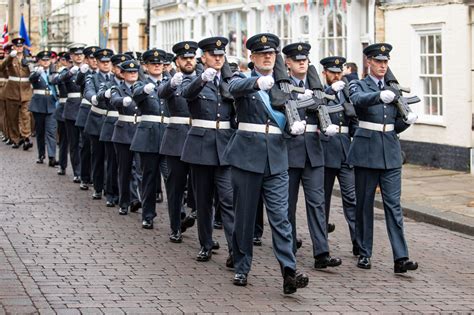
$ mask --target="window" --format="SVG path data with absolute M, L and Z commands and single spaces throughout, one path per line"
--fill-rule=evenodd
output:
M 147 45 L 148 41 L 147 26 L 147 25 L 145 21 L 141 21 L 139 24 L 139 50 L 143 51 L 148 49 Z
M 112 48 L 115 52 L 120 50 L 119 43 L 119 28 L 118 24 L 114 24 L 112 25 L 111 26 L 111 30 L 108 41 L 108 45 L 107 46 Z M 124 52 L 128 50 L 128 25 L 126 24 L 122 24 L 122 52 Z
M 420 48 L 420 78 L 422 82 L 422 87 L 423 95 L 422 99 L 423 105 L 423 114 L 431 116 L 443 116 L 442 78 L 442 40 L 441 31 L 437 32 L 424 32 L 419 34 Z
M 320 28 L 319 44 L 321 57 L 332 56 L 347 56 L 347 51 L 346 47 L 347 43 L 347 27 L 346 12 L 344 8 L 339 6 L 335 7 L 321 8 L 319 11 L 322 15 L 320 19 L 321 23 Z
M 228 38 L 229 42 L 226 51 L 228 55 L 240 57 L 247 58 L 248 53 L 245 47 L 246 42 L 248 33 L 247 24 L 247 13 L 240 11 L 228 11 L 226 12 L 217 13 L 214 20 L 215 24 L 215 28 L 220 36 Z
M 165 21 L 161 22 L 161 30 L 158 36 L 162 35 L 162 38 L 157 38 L 156 41 L 158 43 L 162 43 L 162 48 L 168 52 L 172 51 L 172 46 L 176 43 L 184 40 L 184 19 L 178 19 L 174 20 Z

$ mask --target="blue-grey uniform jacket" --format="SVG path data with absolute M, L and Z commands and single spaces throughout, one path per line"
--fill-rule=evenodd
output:
M 113 133 L 115 128 L 115 124 L 118 119 L 117 117 L 112 116 L 112 113 L 118 113 L 117 108 L 112 104 L 111 99 L 105 98 L 105 93 L 107 89 L 115 87 L 116 89 L 123 83 L 114 76 L 112 76 L 112 80 L 101 87 L 97 93 L 97 100 L 105 102 L 107 110 L 107 115 L 102 126 L 99 140 L 106 142 L 111 142 Z
M 104 113 L 98 113 L 91 110 L 88 115 L 85 125 L 85 132 L 90 135 L 99 136 L 101 132 L 104 121 L 106 116 L 107 106 L 105 99 L 100 99 L 102 100 L 98 100 L 98 104 L 93 107 L 104 111 Z M 93 96 L 97 94 L 101 87 L 107 83 L 105 76 L 106 75 L 99 72 L 89 75 L 86 80 L 84 91 L 84 97 L 87 101 L 91 102 Z M 112 75 L 109 73 L 110 78 L 112 79 Z
M 55 112 L 58 99 L 57 98 L 57 91 L 55 86 L 50 82 L 48 86 L 49 76 L 49 71 L 45 71 L 44 74 L 41 74 L 36 71 L 30 74 L 29 80 L 32 86 L 33 91 L 33 95 L 30 102 L 28 111 L 38 113 L 52 114 Z
M 272 175 L 280 173 L 288 170 L 288 157 L 287 144 L 283 134 L 270 134 L 237 130 L 231 139 L 226 149 L 224 157 L 229 164 L 235 167 L 248 171 L 263 174 L 268 161 L 270 171 Z M 235 103 L 238 123 L 247 123 L 267 125 L 273 126 L 279 128 L 267 110 L 263 101 L 258 93 L 258 89 L 256 82 L 258 78 L 258 74 L 252 70 L 251 78 L 247 78 L 244 74 L 236 73 L 230 82 L 230 92 L 235 99 Z
M 91 108 L 91 104 L 89 100 L 88 100 L 84 97 L 84 93 L 86 82 L 87 77 L 93 74 L 95 74 L 95 71 L 89 69 L 86 73 L 78 72 L 76 82 L 81 88 L 81 92 L 82 96 L 81 103 L 78 112 L 75 125 L 78 127 L 80 127 L 84 128 L 86 123 L 87 118 Z
M 204 82 L 200 76 L 191 76 L 183 78 L 182 96 L 187 99 L 189 109 L 192 119 L 196 119 L 223 122 L 233 122 L 235 114 L 232 99 L 224 96 L 228 94 L 228 85 L 222 79 L 218 88 L 213 82 Z M 188 163 L 204 165 L 219 166 L 224 166 L 228 164 L 223 157 L 225 149 L 235 129 L 216 129 L 204 128 L 192 126 L 189 131 L 182 150 L 181 160 Z
M 67 100 L 64 106 L 63 118 L 69 120 L 76 120 L 81 102 L 81 86 L 76 83 L 78 73 L 72 74 L 69 69 L 60 72 L 58 80 L 64 83 L 66 87 L 68 94 Z
M 347 100 L 341 90 L 337 93 L 333 91 L 329 86 L 326 90 L 326 94 L 336 95 L 336 100 L 332 101 L 329 101 L 327 105 L 332 123 L 340 127 L 345 127 L 349 129 L 349 133 L 338 133 L 335 135 L 330 137 L 321 133 L 321 139 L 323 147 L 325 159 L 325 167 L 339 169 L 344 165 L 349 166 L 347 160 L 349 150 L 351 142 L 351 137 L 354 133 L 357 126 L 357 117 L 347 117 L 345 114 L 343 105 Z
M 175 156 L 180 157 L 183 150 L 185 139 L 190 128 L 190 124 L 181 124 L 169 123 L 165 130 L 161 144 L 160 153 L 164 155 Z M 187 102 L 185 98 L 181 96 L 182 84 L 174 89 L 171 85 L 171 80 L 163 83 L 158 87 L 158 96 L 166 101 L 170 117 L 181 117 L 190 118 L 190 114 Z
M 404 122 L 395 105 L 391 104 L 384 104 L 380 99 L 380 90 L 373 80 L 368 75 L 365 79 L 357 81 L 352 81 L 350 85 L 350 98 L 355 108 L 359 121 L 359 126 L 363 122 L 370 122 L 380 124 L 394 124 L 395 127 L 393 131 L 384 132 L 365 129 L 358 127 L 355 132 L 349 151 L 348 161 L 352 166 L 376 169 L 387 169 L 400 168 L 402 164 L 401 148 L 397 134 L 402 132 L 410 126 Z
M 117 108 L 120 115 L 131 117 L 135 117 L 135 122 L 129 122 L 121 121 L 120 118 L 115 122 L 114 131 L 112 137 L 112 142 L 126 144 L 131 144 L 134 135 L 136 130 L 137 125 L 137 121 L 136 117 L 138 116 L 137 105 L 133 99 L 131 104 L 127 107 L 123 106 L 123 99 L 128 96 L 133 97 L 131 89 L 127 86 L 125 82 L 122 82 L 121 85 L 113 89 L 112 92 L 111 102 L 113 107 Z
M 65 103 L 67 99 L 67 89 L 65 83 L 59 80 L 59 75 L 68 71 L 68 69 L 64 67 L 64 68 L 60 69 L 59 68 L 57 73 L 51 73 L 50 76 L 50 82 L 53 84 L 57 86 L 59 100 L 58 101 L 58 105 L 55 112 L 55 119 L 59 121 L 64 121 L 63 115 L 65 106 Z
M 320 131 L 316 132 L 306 132 L 303 134 L 290 137 L 286 139 L 288 148 L 288 162 L 290 168 L 305 168 L 307 160 L 312 167 L 317 167 L 324 166 L 325 162 L 323 148 L 320 139 Z M 306 121 L 307 125 L 315 125 L 319 126 L 319 119 L 315 110 L 307 109 L 299 109 L 298 112 L 301 119 Z M 306 81 L 306 89 L 308 85 Z M 296 85 L 298 83 L 292 82 Z
M 160 122 L 148 121 L 140 121 L 136 129 L 136 131 L 132 141 L 130 149 L 137 152 L 152 153 L 159 153 L 162 139 L 166 126 L 164 119 L 165 117 L 169 117 L 165 102 L 164 100 L 159 98 L 157 92 L 157 86 L 150 94 L 144 93 L 144 86 L 149 83 L 160 85 L 160 81 L 155 83 L 151 78 L 147 78 L 145 81 L 138 82 L 134 85 L 133 98 L 137 105 L 140 116 L 148 115 L 155 116 L 160 119 Z

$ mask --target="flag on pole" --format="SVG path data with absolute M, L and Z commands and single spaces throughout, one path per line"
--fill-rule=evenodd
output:
M 102 4 L 100 16 L 100 21 L 99 42 L 99 46 L 106 49 L 108 40 L 109 35 L 110 17 L 110 0 L 102 0 Z
M 3 45 L 5 45 L 7 44 L 9 40 L 8 27 L 8 16 L 7 19 L 4 25 L 2 35 L 2 40 L 1 44 Z
M 27 30 L 23 14 L 21 16 L 19 33 L 19 37 L 23 38 L 25 41 L 24 45 L 30 48 L 31 46 L 31 45 Z

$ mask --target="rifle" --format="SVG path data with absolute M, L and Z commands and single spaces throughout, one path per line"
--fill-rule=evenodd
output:
M 344 95 L 345 99 L 345 101 L 343 105 L 345 115 L 349 118 L 355 117 L 357 116 L 353 105 L 350 101 L 349 95 L 350 97 L 349 90 L 349 82 L 346 77 L 345 78 L 343 75 L 342 80 L 345 84 L 344 89 L 343 87 L 342 94 Z
M 335 100 L 335 96 L 326 94 L 324 90 L 323 86 L 317 73 L 317 71 L 314 65 L 310 65 L 308 69 L 307 76 L 308 83 L 309 87 L 313 92 L 313 100 L 315 104 L 309 108 L 312 109 L 316 109 L 318 117 L 321 131 L 325 132 L 328 126 L 332 124 L 327 106 L 327 99 Z
M 406 119 L 408 115 L 412 111 L 409 105 L 417 103 L 421 101 L 418 96 L 406 97 L 402 96 L 402 92 L 408 93 L 412 92 L 410 88 L 400 86 L 397 80 L 389 67 L 387 71 L 384 78 L 386 83 L 395 94 L 396 96 L 394 102 L 397 108 L 403 119 Z

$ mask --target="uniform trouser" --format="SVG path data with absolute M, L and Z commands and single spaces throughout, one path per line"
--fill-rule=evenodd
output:
M 253 253 L 253 237 L 259 199 L 263 196 L 268 219 L 272 232 L 273 251 L 280 265 L 282 272 L 286 269 L 296 270 L 296 259 L 292 249 L 293 239 L 292 241 L 291 227 L 288 217 L 288 172 L 286 171 L 275 175 L 271 175 L 267 164 L 265 173 L 261 174 L 247 171 L 234 167 L 232 169 L 232 173 L 233 201 L 235 214 L 234 231 L 232 236 L 234 265 L 236 273 L 241 273 L 248 274 L 251 268 Z
M 325 168 L 324 179 L 325 203 L 326 223 L 329 223 L 329 218 L 333 188 L 336 176 L 338 180 L 341 192 L 344 215 L 349 227 L 349 230 L 352 243 L 355 244 L 355 217 L 356 201 L 354 181 L 354 170 L 346 165 L 342 165 L 340 169 L 334 168 Z
M 65 119 L 65 124 L 69 149 L 70 160 L 73 171 L 74 176 L 80 176 L 81 172 L 81 163 L 79 147 L 80 139 L 80 128 L 75 126 L 75 121 L 73 120 Z
M 19 120 L 20 134 L 23 139 L 29 138 L 31 135 L 32 125 L 32 121 L 31 114 L 28 109 L 30 100 L 25 102 L 17 103 L 20 104 L 19 113 Z
M 308 161 L 304 168 L 289 168 L 289 208 L 288 215 L 292 226 L 293 244 L 293 250 L 296 254 L 296 212 L 300 182 L 302 183 L 305 197 L 305 203 L 308 226 L 313 246 L 313 257 L 320 255 L 329 253 L 329 247 L 327 237 L 327 227 L 324 204 L 324 166 L 312 167 Z
M 403 212 L 400 204 L 401 190 L 401 168 L 389 169 L 374 169 L 355 167 L 356 214 L 356 219 L 355 230 L 357 243 L 360 247 L 360 256 L 372 257 L 374 213 L 374 201 L 377 184 L 380 186 L 383 201 L 386 224 L 389 238 L 391 243 L 394 260 L 404 258 L 408 258 L 408 249 L 404 235 L 403 220 Z
M 1 102 L 0 100 L 0 104 L 3 104 L 3 112 L 4 110 L 3 119 L 3 134 L 8 138 L 10 138 L 9 123 L 8 117 L 7 114 L 7 102 L 9 101 L 3 100 Z
M 6 113 L 5 102 L 4 100 L 0 100 L 0 130 L 5 136 L 6 134 L 5 126 L 6 127 L 5 123 Z
M 114 143 L 117 158 L 118 172 L 119 203 L 120 208 L 128 208 L 131 202 L 139 201 L 138 190 L 139 181 L 132 174 L 132 168 L 134 163 L 135 157 L 135 153 L 132 151 L 130 151 L 130 144 Z
M 187 200 L 186 202 L 188 207 L 195 211 L 196 207 L 194 192 L 192 186 L 192 172 L 190 168 L 189 170 L 188 177 L 186 186 L 187 194 Z
M 89 135 L 91 152 L 91 162 L 92 180 L 95 192 L 102 192 L 104 188 L 104 170 L 105 148 L 105 143 L 99 140 L 99 136 L 93 135 Z
M 142 220 L 153 220 L 156 216 L 156 193 L 158 184 L 161 184 L 161 176 L 157 177 L 161 170 L 166 184 L 167 178 L 166 157 L 157 153 L 147 153 L 139 152 L 141 168 L 143 174 L 142 181 Z M 160 183 L 157 183 L 159 179 Z
M 65 122 L 57 120 L 58 139 L 59 149 L 59 153 L 58 160 L 60 168 L 65 170 L 67 167 L 68 145 L 68 138 L 67 138 Z
M 156 194 L 161 193 L 162 193 L 162 186 L 161 182 L 162 178 L 161 172 L 158 172 L 157 177 L 157 183 L 156 190 Z
M 181 217 L 182 205 L 184 193 L 185 190 L 189 172 L 189 164 L 180 160 L 180 156 L 166 156 L 168 175 L 167 181 L 165 181 L 167 193 L 168 208 L 171 232 L 175 233 L 180 231 Z M 188 198 L 192 198 L 192 191 L 188 194 Z
M 212 240 L 213 226 L 213 206 L 214 192 L 217 191 L 222 212 L 222 221 L 229 252 L 232 250 L 232 233 L 234 225 L 234 215 L 232 205 L 232 191 L 230 166 L 212 166 L 191 164 L 192 180 L 197 213 L 197 221 L 198 233 L 200 244 L 205 250 L 211 250 L 213 242 Z
M 8 124 L 9 134 L 10 138 L 14 143 L 18 144 L 20 140 L 21 137 L 20 132 L 20 127 L 19 122 L 21 102 L 9 100 L 7 101 L 6 110 L 6 117 Z
M 260 197 L 257 208 L 257 213 L 254 232 L 254 237 L 258 237 L 261 238 L 263 234 L 264 229 L 264 225 L 263 206 L 263 199 L 264 198 Z
M 45 145 L 47 148 L 48 158 L 55 158 L 56 154 L 56 127 L 57 129 L 56 121 L 53 116 L 53 114 L 39 113 L 33 113 L 35 122 L 35 126 L 36 138 L 38 150 L 38 156 L 45 158 Z
M 83 127 L 79 127 L 80 131 L 80 157 L 81 169 L 80 176 L 82 181 L 86 183 L 91 183 L 91 148 L 90 135 L 85 132 Z
M 105 193 L 106 197 L 109 202 L 117 203 L 119 197 L 118 178 L 117 179 L 118 169 L 116 151 L 112 142 L 104 142 L 105 148 L 106 170 L 106 178 Z

